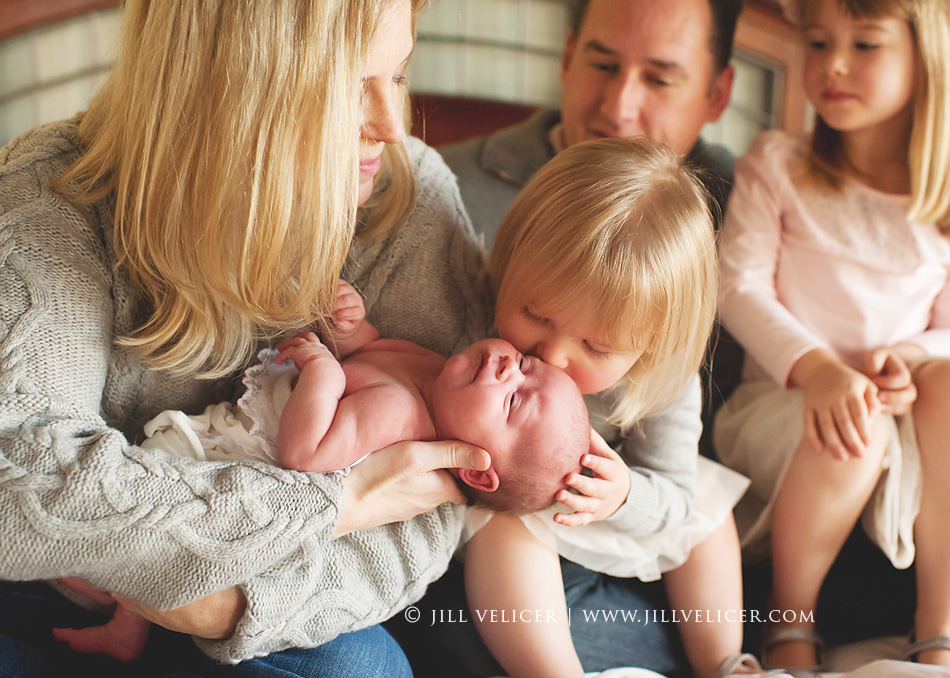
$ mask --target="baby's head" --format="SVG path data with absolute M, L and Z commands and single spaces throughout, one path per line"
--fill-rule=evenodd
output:
M 501 336 L 526 354 L 535 355 L 565 370 L 585 394 L 616 387 L 613 422 L 626 428 L 643 415 L 673 402 L 700 367 L 715 316 L 718 276 L 713 226 L 702 186 L 668 149 L 641 138 L 630 140 L 601 139 L 576 144 L 559 153 L 532 178 L 502 220 L 491 256 L 492 281 L 497 296 L 495 321 Z
M 537 359 L 523 356 L 506 341 L 490 339 L 475 343 L 447 361 L 431 392 L 431 407 L 440 438 L 461 440 L 480 446 L 490 454 L 492 463 L 487 471 L 460 470 L 460 485 L 469 498 L 490 508 L 521 514 L 533 512 L 551 505 L 558 490 L 566 487 L 565 478 L 571 472 L 581 472 L 580 458 L 588 451 L 590 431 L 586 407 L 578 388 L 564 372 Z

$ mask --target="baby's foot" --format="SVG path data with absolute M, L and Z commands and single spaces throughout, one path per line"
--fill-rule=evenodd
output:
M 127 612 L 119 605 L 114 616 L 105 625 L 76 629 L 53 628 L 53 639 L 62 642 L 66 642 L 73 651 L 109 657 L 124 663 L 133 663 L 143 654 L 147 640 L 150 624 L 147 620 Z

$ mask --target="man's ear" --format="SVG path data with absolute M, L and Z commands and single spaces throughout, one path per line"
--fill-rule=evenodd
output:
M 715 122 L 720 118 L 730 102 L 731 94 L 735 71 L 733 66 L 729 65 L 718 75 L 712 84 L 712 88 L 709 94 L 708 100 L 709 106 L 707 112 L 707 117 L 706 122 Z
M 570 64 L 576 44 L 576 36 L 573 30 L 570 30 L 566 39 L 562 53 L 561 62 L 561 68 L 560 79 L 563 85 L 564 78 Z
M 500 482 L 497 473 L 492 465 L 486 470 L 482 471 L 463 468 L 459 469 L 459 478 L 468 485 L 475 489 L 487 492 L 493 492 L 498 489 Z

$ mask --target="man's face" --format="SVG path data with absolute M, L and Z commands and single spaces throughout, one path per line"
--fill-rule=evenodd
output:
M 666 143 L 678 154 L 686 155 L 695 143 L 704 124 L 718 119 L 728 103 L 733 75 L 731 66 L 718 74 L 709 47 L 712 20 L 708 0 L 591 0 L 578 34 L 571 34 L 566 43 L 562 61 L 562 114 L 564 143 L 569 146 L 590 138 L 629 138 L 643 134 L 655 141 Z

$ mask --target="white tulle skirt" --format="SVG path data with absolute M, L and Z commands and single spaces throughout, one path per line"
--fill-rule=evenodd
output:
M 751 478 L 750 490 L 736 509 L 736 520 L 745 559 L 753 562 L 769 556 L 773 505 L 783 478 L 803 435 L 803 399 L 801 391 L 786 389 L 770 381 L 744 383 L 739 386 L 716 416 L 713 441 L 722 462 Z M 918 448 L 912 415 L 888 416 L 889 438 L 882 462 L 881 475 L 861 518 L 863 529 L 897 568 L 907 568 L 914 561 L 913 525 L 919 511 L 921 494 L 921 472 Z

